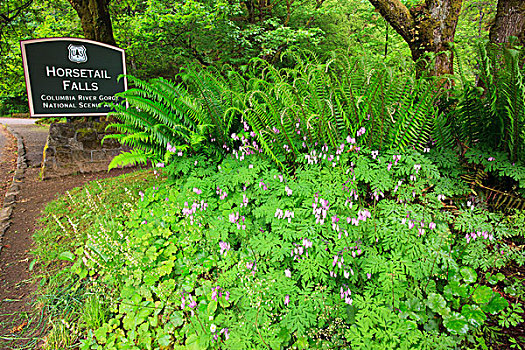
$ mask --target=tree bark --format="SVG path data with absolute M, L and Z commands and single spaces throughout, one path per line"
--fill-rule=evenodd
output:
M 409 46 L 413 60 L 417 63 L 418 77 L 424 73 L 435 76 L 440 76 L 446 74 L 453 74 L 453 53 L 451 49 L 462 4 L 462 0 L 427 0 L 409 9 L 399 0 L 368 0 L 403 38 Z M 435 54 L 433 61 L 428 54 Z
M 508 36 L 514 36 L 518 37 L 520 46 L 525 44 L 525 0 L 499 0 L 497 6 L 497 10 L 494 24 L 490 28 L 489 38 L 492 43 L 503 43 L 508 42 Z
M 109 5 L 110 0 L 69 0 L 70 3 L 76 11 L 80 18 L 85 38 L 113 45 L 116 45 L 112 28 L 108 5 Z

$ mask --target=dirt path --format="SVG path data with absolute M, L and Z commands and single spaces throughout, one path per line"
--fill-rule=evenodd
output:
M 26 148 L 28 167 L 25 172 L 24 180 L 20 184 L 20 190 L 12 213 L 11 224 L 3 238 L 3 247 L 0 254 L 0 349 L 4 350 L 25 348 L 34 349 L 34 345 L 26 346 L 30 341 L 34 342 L 34 338 L 42 335 L 42 329 L 35 321 L 35 311 L 32 305 L 32 294 L 35 290 L 35 273 L 28 270 L 32 259 L 29 253 L 32 245 L 32 235 L 34 231 L 36 220 L 47 203 L 67 191 L 93 180 L 116 176 L 132 170 L 130 169 L 117 169 L 109 173 L 105 172 L 100 173 L 75 175 L 42 181 L 38 179 L 46 131 L 40 127 L 23 125 L 17 126 L 10 125 L 23 137 Z M 2 168 L 4 157 L 0 161 L 0 172 L 7 170 Z M 23 338 L 17 335 L 23 333 Z
M 0 208 L 3 203 L 4 197 L 12 182 L 14 173 L 16 168 L 17 158 L 16 152 L 17 150 L 17 143 L 15 138 L 6 130 L 5 126 L 0 124 L 0 185 Z

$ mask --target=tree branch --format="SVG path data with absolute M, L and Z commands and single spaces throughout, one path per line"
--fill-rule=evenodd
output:
M 9 47 L 6 40 L 5 42 L 2 37 L 3 37 L 5 33 L 4 30 L 8 32 L 10 24 L 18 17 L 22 15 L 23 11 L 30 7 L 34 0 L 28 0 L 16 6 L 10 10 L 9 7 L 3 9 L 3 12 L 0 12 L 0 54 L 3 51 L 5 46 Z
M 415 21 L 412 15 L 406 6 L 399 0 L 369 0 L 370 2 L 389 23 L 394 29 L 398 33 L 408 42 L 412 38 L 412 34 L 410 30 L 415 26 Z
M 0 17 L 2 20 L 2 22 L 8 23 L 15 19 L 18 15 L 20 15 L 23 10 L 27 8 L 32 4 L 33 0 L 29 0 L 24 3 L 20 5 L 15 7 L 15 9 L 11 11 L 8 9 L 6 13 L 0 13 Z
M 315 12 L 308 20 L 305 26 L 308 28 L 310 28 L 312 23 L 315 18 Z M 315 5 L 314 11 L 317 11 L 323 4 L 325 0 L 316 0 L 316 7 Z

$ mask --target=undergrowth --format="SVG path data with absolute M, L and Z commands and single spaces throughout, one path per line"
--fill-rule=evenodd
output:
M 150 170 L 135 172 L 114 178 L 94 181 L 66 192 L 60 199 L 51 202 L 47 205 L 37 223 L 39 229 L 35 232 L 34 239 L 36 243 L 34 253 L 44 265 L 48 263 L 56 261 L 60 254 L 69 251 L 73 251 L 80 246 L 82 241 L 86 239 L 86 235 L 100 223 L 101 217 L 108 216 L 120 220 L 129 215 L 129 210 L 137 195 L 137 190 L 147 186 L 159 180 Z
M 68 269 L 74 257 L 73 252 L 81 246 L 93 230 L 106 224 L 105 220 L 126 220 L 130 210 L 137 198 L 138 189 L 143 189 L 158 181 L 161 178 L 150 170 L 144 170 L 108 179 L 90 182 L 82 187 L 75 188 L 47 205 L 38 221 L 39 228 L 34 235 L 35 246 L 32 253 L 35 257 L 29 267 L 37 272 L 39 289 L 35 304 L 45 318 L 39 327 L 48 330 L 43 345 L 45 349 L 66 349 L 77 343 L 82 329 L 98 326 L 101 318 L 99 300 L 100 296 L 93 292 L 93 284 L 78 280 Z M 43 340 L 38 338 L 37 343 Z
M 130 200 L 125 215 L 115 216 L 109 211 L 99 212 L 89 232 L 56 257 L 76 261 L 65 273 L 71 276 L 71 292 L 81 291 L 83 300 L 74 313 L 63 313 L 61 322 L 54 321 L 52 335 L 60 336 L 68 325 L 71 344 L 84 349 L 234 349 L 259 348 L 446 349 L 478 346 L 483 342 L 494 345 L 497 339 L 486 336 L 486 327 L 504 314 L 516 324 L 523 321 L 519 308 L 524 293 L 516 291 L 516 283 L 496 273 L 497 268 L 512 265 L 524 266 L 522 246 L 513 236 L 523 236 L 513 228 L 524 219 L 520 212 L 509 219 L 489 211 L 484 204 L 469 200 L 470 186 L 457 186 L 441 173 L 440 158 L 448 156 L 441 152 L 420 153 L 416 151 L 379 151 L 357 146 L 360 137 L 348 138 L 339 148 L 313 147 L 300 157 L 296 174 L 291 178 L 273 164 L 254 155 L 246 155 L 239 161 L 234 154 L 217 163 L 203 156 L 183 157 L 167 169 L 171 180 L 159 182 L 145 190 L 137 186 L 131 194 L 123 193 Z M 518 296 L 512 309 L 499 292 L 504 289 Z M 88 223 L 92 216 L 85 214 L 82 221 Z

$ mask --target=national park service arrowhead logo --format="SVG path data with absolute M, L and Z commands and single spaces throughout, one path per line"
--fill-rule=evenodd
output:
M 85 46 L 81 45 L 76 45 L 70 44 L 68 47 L 69 53 L 68 57 L 71 62 L 78 63 L 82 63 L 87 62 L 88 59 L 86 50 Z

